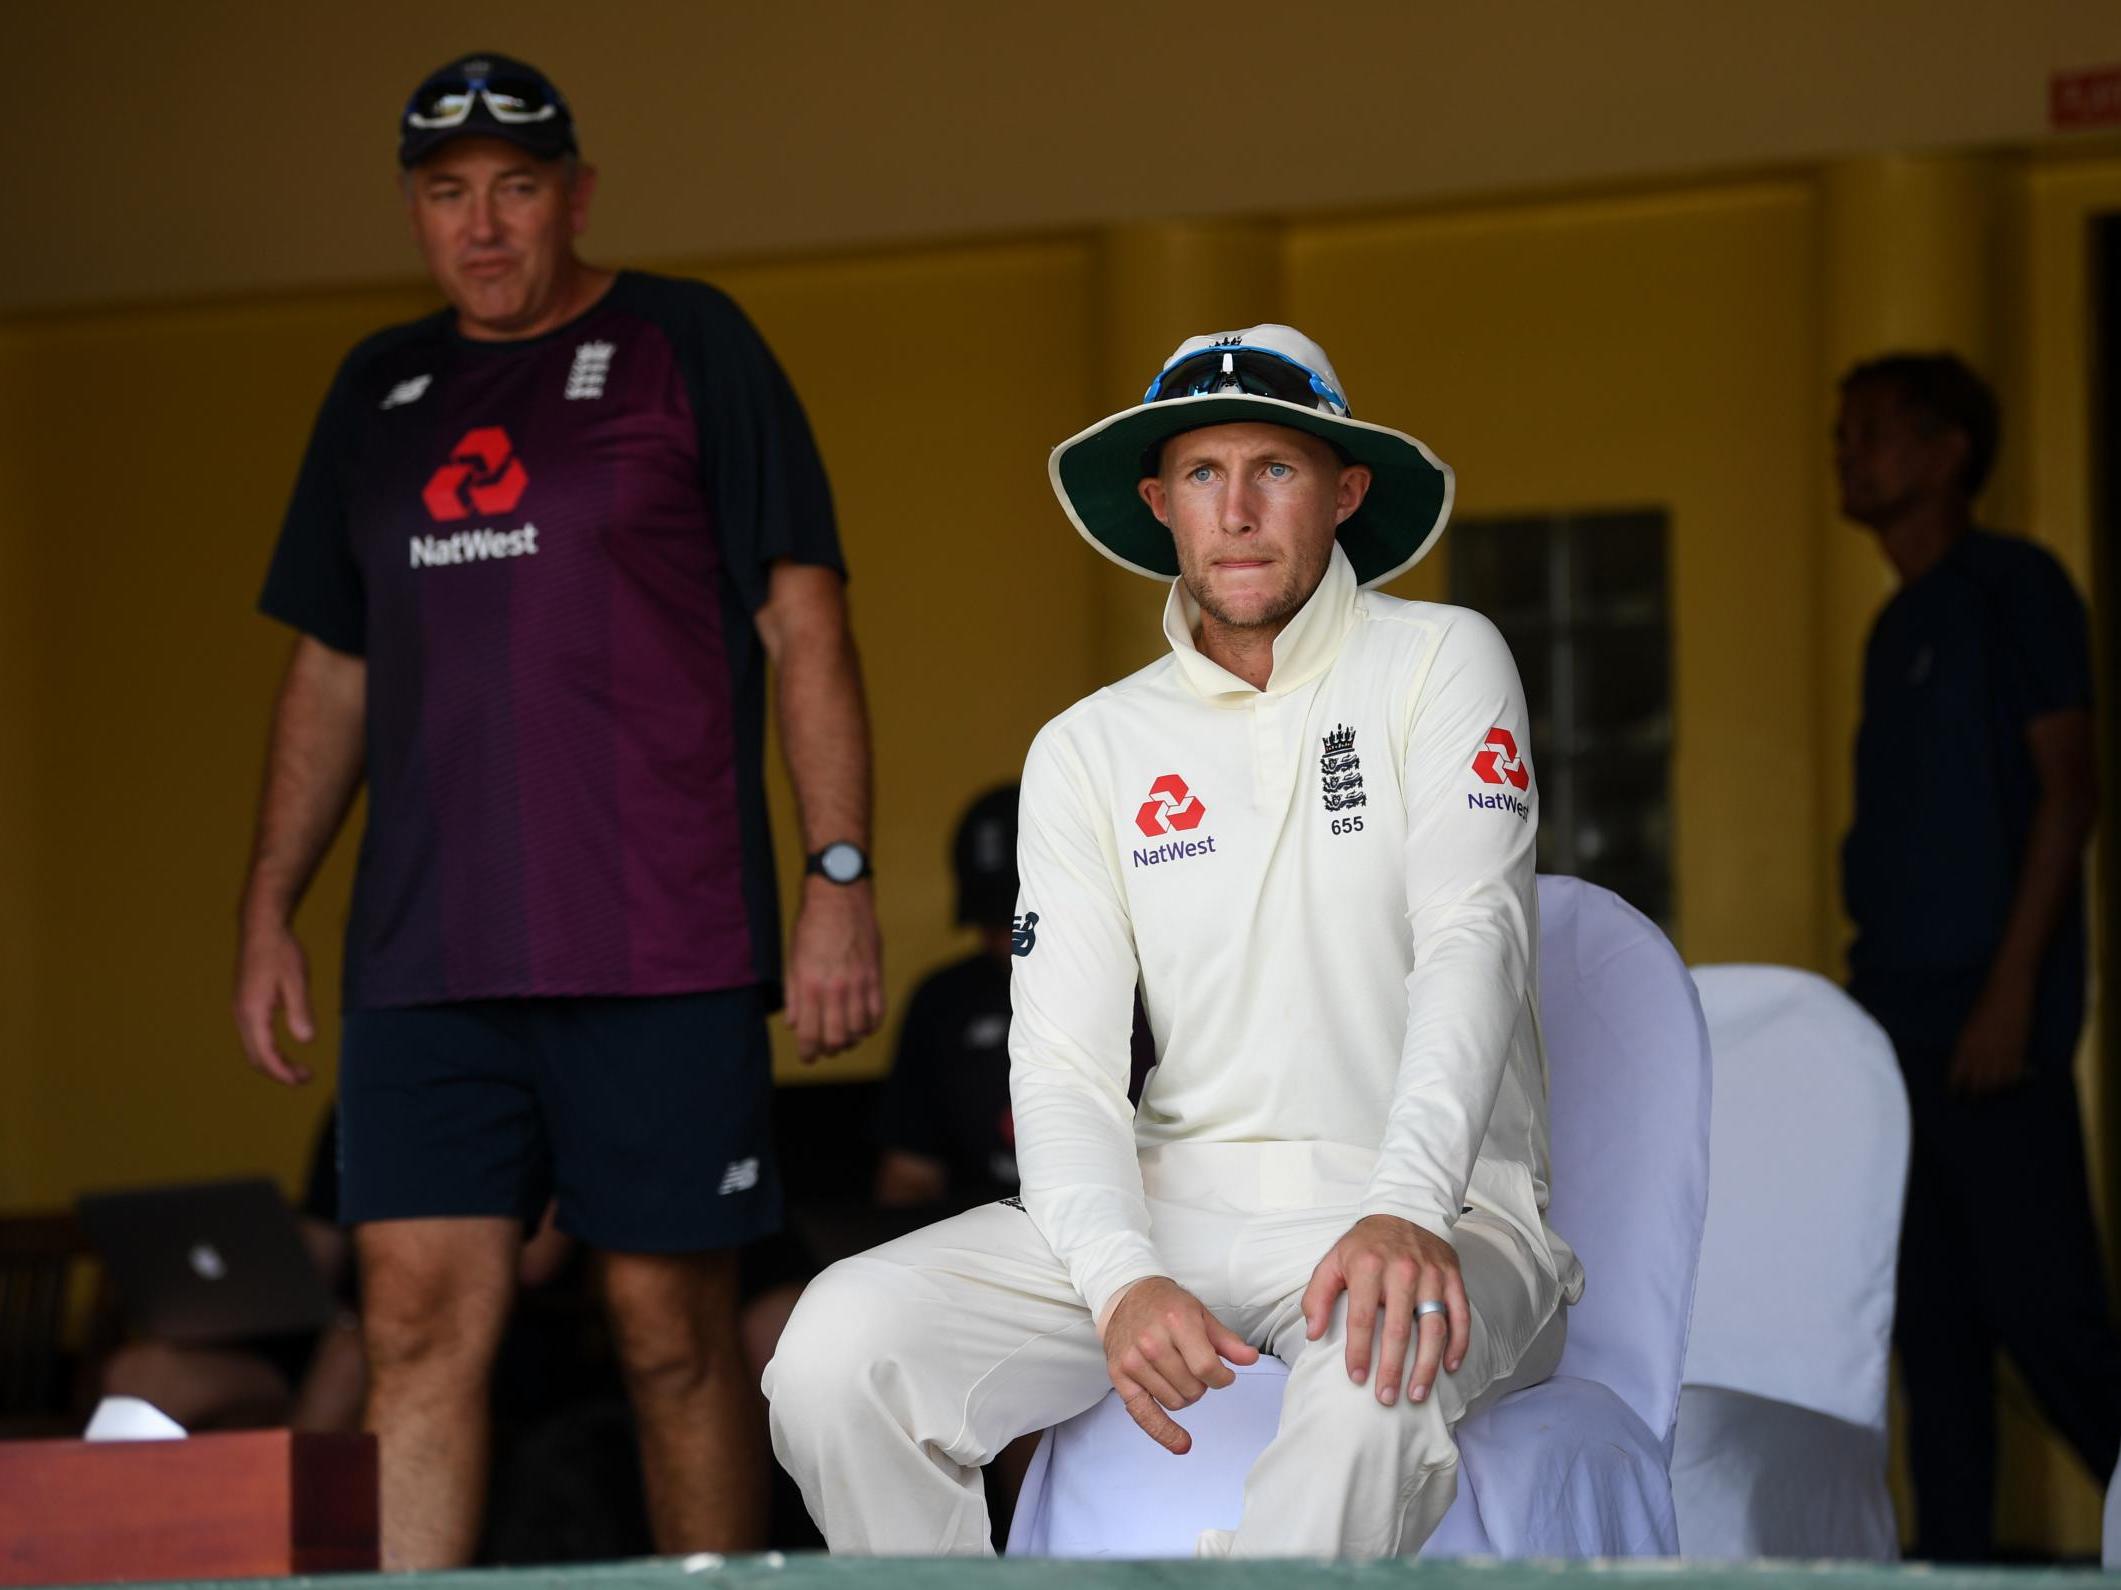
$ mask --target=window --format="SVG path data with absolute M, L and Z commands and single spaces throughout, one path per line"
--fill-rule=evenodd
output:
M 1480 611 L 1498 625 L 1516 657 L 1528 698 L 1541 807 L 1537 862 L 1541 871 L 1573 875 L 1612 889 L 1670 932 L 1674 917 L 1670 865 L 1670 657 L 1667 612 L 1667 516 L 1660 509 L 1457 521 L 1450 532 L 1451 601 Z

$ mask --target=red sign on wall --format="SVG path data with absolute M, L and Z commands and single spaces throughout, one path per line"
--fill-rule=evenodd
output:
M 2121 65 L 2053 74 L 2050 79 L 2050 119 L 2055 131 L 2076 131 L 2121 126 Z

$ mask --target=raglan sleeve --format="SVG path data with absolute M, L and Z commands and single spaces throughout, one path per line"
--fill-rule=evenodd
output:
M 711 288 L 699 286 L 691 376 L 703 479 L 723 557 L 735 588 L 753 612 L 765 603 L 771 566 L 779 561 L 821 566 L 846 574 L 829 483 L 807 416 L 789 379 L 767 343 L 736 304 Z
M 345 654 L 365 655 L 366 607 L 364 580 L 353 550 L 346 490 L 358 414 L 350 360 L 338 372 L 315 421 L 258 602 L 260 611 Z
M 1092 782 L 1066 735 L 1050 724 L 1032 745 L 1021 781 L 1017 953 L 1012 972 L 1011 1091 L 1023 1206 L 1062 1263 L 1093 1316 L 1100 1318 L 1120 1289 L 1141 1277 L 1170 1273 L 1151 1243 L 1128 1094 L 1137 963 L 1132 932 Z
M 1460 610 L 1432 645 L 1425 667 L 1418 665 L 1405 741 L 1403 785 L 1407 822 L 1403 860 L 1414 963 L 1406 981 L 1408 1021 L 1381 1153 L 1360 1205 L 1362 1214 L 1395 1214 L 1448 1239 L 1455 1225 L 1503 1078 L 1509 1047 L 1532 993 L 1537 913 L 1535 871 L 1538 791 L 1530 754 L 1528 715 L 1517 670 L 1507 644 L 1488 619 Z

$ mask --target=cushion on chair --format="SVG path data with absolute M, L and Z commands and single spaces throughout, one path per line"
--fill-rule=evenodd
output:
M 1711 1132 L 1713 1168 L 1686 1382 L 1747 1392 L 1883 1432 L 1900 1224 L 1909 1152 L 1909 1110 L 1893 1050 L 1883 1030 L 1837 986 L 1809 972 L 1773 966 L 1711 966 L 1694 971 L 1711 1037 L 1716 1093 Z
M 1708 1190 L 1710 1087 L 1707 1037 L 1693 983 L 1680 957 L 1656 926 L 1614 894 L 1579 880 L 1542 875 L 1539 887 L 1541 1019 L 1549 1058 L 1553 1185 L 1549 1221 L 1576 1249 L 1588 1278 L 1583 1299 L 1570 1313 L 1568 1343 L 1558 1373 L 1610 1386 L 1667 1448 L 1678 1402 Z
M 1898 1560 L 1898 1534 L 1885 1476 L 1886 1454 L 1884 1432 L 1786 1403 L 1721 1388 L 1689 1386 L 1683 1392 L 1671 1473 L 1681 1552 L 1690 1559 L 1735 1560 L 1762 1558 Z

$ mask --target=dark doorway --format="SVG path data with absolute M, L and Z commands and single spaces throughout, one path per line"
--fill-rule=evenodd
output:
M 2114 1175 L 2114 1157 L 2121 1144 L 2121 1011 L 2114 998 L 2121 985 L 2121 891 L 2114 874 L 2121 857 L 2121 720 L 2121 215 L 2106 215 L 2093 222 L 2091 292 L 2095 319 L 2090 461 L 2093 521 L 2093 591 L 2091 596 L 2101 776 L 2100 863 L 2090 908 L 2095 924 L 2101 998 L 2102 1144 L 2108 1171 L 2106 1208 L 2110 1274 L 2121 1274 L 2121 1176 Z

